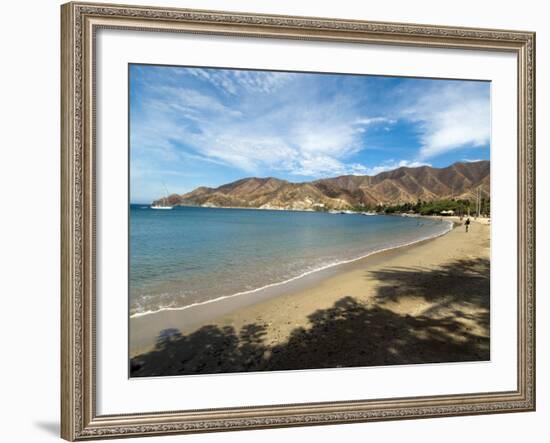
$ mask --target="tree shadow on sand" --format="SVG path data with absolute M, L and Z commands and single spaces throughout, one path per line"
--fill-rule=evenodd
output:
M 396 302 L 412 294 L 417 294 L 427 302 L 433 302 L 437 308 L 447 307 L 453 305 L 483 309 L 488 311 L 490 302 L 490 263 L 488 259 L 477 258 L 458 260 L 441 266 L 437 269 L 428 269 L 420 267 L 412 268 L 390 268 L 377 271 L 369 272 L 372 277 L 380 281 L 382 285 L 377 289 L 376 300 L 383 302 L 392 301 Z
M 380 281 L 373 304 L 366 304 L 352 297 L 344 296 L 328 309 L 317 310 L 309 316 L 310 327 L 294 329 L 286 342 L 273 346 L 264 343 L 268 328 L 262 324 L 248 324 L 238 331 L 231 327 L 205 326 L 185 336 L 176 329 L 163 330 L 158 336 L 155 349 L 131 360 L 131 373 L 133 377 L 149 376 L 287 370 L 450 362 L 479 361 L 489 360 L 489 260 L 459 260 L 438 270 L 393 268 L 367 273 Z M 428 308 L 415 316 L 397 312 L 390 307 L 412 296 L 422 299 Z

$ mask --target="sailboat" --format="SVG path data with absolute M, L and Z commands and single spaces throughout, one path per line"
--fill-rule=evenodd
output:
M 169 210 L 173 209 L 173 206 L 169 204 L 168 198 L 169 194 L 165 184 L 163 182 L 163 184 L 165 191 L 165 196 L 161 198 L 158 202 L 154 203 L 151 205 L 151 209 L 164 210 Z

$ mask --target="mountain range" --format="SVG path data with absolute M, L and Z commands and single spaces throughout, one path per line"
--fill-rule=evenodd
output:
M 306 210 L 317 209 L 348 209 L 356 207 L 413 203 L 419 200 L 430 201 L 449 198 L 474 200 L 479 188 L 482 197 L 489 197 L 490 187 L 490 161 L 478 161 L 476 162 L 458 162 L 444 168 L 435 168 L 427 166 L 415 167 L 401 167 L 372 176 L 364 175 L 347 175 L 299 183 L 295 183 L 271 177 L 264 178 L 250 177 L 214 188 L 206 187 L 199 187 L 190 192 L 181 195 L 175 194 L 168 196 L 167 201 L 176 206 L 232 207 Z

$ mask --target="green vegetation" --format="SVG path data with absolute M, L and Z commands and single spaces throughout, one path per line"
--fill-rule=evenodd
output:
M 415 203 L 407 203 L 395 205 L 381 205 L 377 206 L 376 211 L 388 214 L 401 213 L 413 213 L 423 215 L 445 215 L 445 211 L 453 211 L 454 215 L 460 216 L 469 214 L 473 215 L 477 214 L 476 201 L 453 199 L 442 199 L 427 202 L 419 200 Z M 490 199 L 481 198 L 480 205 L 480 215 L 485 216 L 490 216 Z
M 469 214 L 474 217 L 477 213 L 477 206 L 475 200 L 454 199 L 442 199 L 438 200 L 428 201 L 419 200 L 415 203 L 408 203 L 389 205 L 360 205 L 345 209 L 357 212 L 373 212 L 387 214 L 401 214 L 405 213 L 425 215 L 448 215 L 465 216 Z M 479 209 L 480 216 L 490 217 L 490 199 L 485 198 L 481 198 Z M 325 206 L 317 206 L 312 209 L 319 212 L 327 212 L 333 208 Z

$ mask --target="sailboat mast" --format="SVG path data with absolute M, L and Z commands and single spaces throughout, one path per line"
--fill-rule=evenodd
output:
M 165 206 L 167 205 L 169 193 L 167 188 L 164 182 L 163 181 L 163 185 L 165 192 L 165 197 L 163 199 L 163 203 Z
M 164 189 L 164 193 L 160 199 L 156 202 L 154 202 L 151 206 L 152 209 L 173 209 L 173 207 L 169 202 L 169 193 L 167 188 L 165 184 L 163 182 L 162 184 Z

